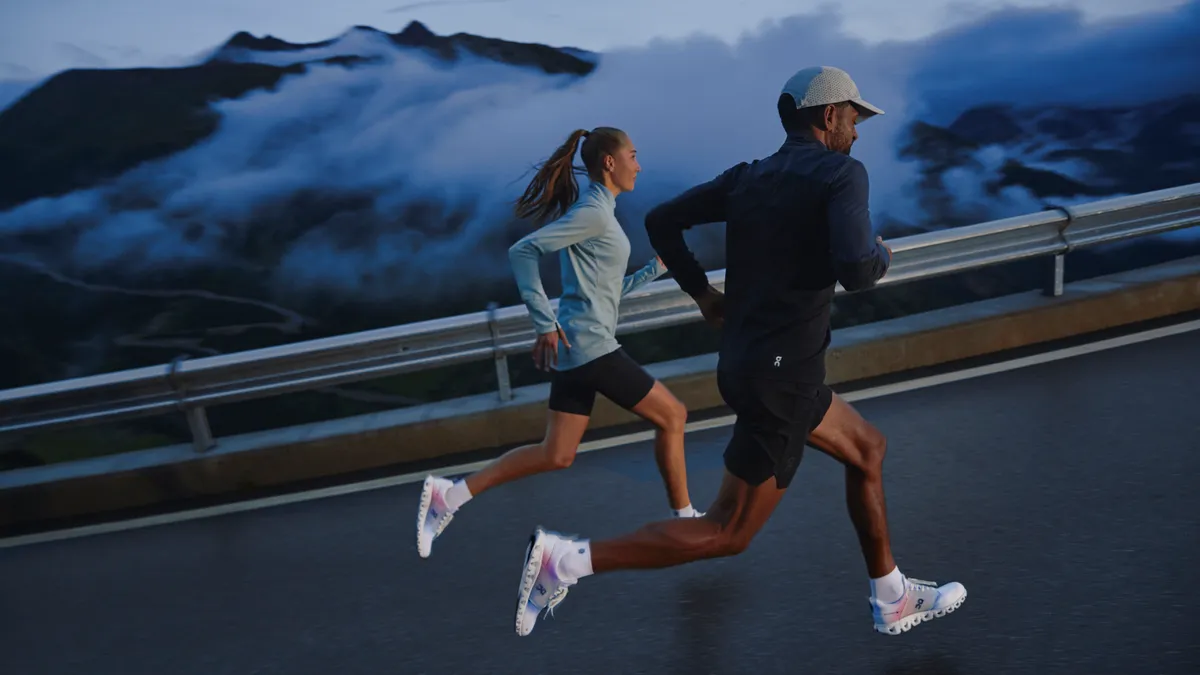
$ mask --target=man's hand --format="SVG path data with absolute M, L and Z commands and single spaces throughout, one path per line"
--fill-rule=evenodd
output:
M 560 326 L 555 331 L 538 335 L 533 348 L 532 357 L 536 367 L 540 370 L 549 371 L 552 364 L 557 366 L 558 343 L 560 336 L 568 351 L 571 346 Z
M 890 264 L 892 257 L 892 250 L 883 240 L 881 236 L 877 236 L 877 242 L 887 251 L 888 255 L 888 263 Z
M 724 295 L 719 291 L 710 285 L 703 292 L 693 297 L 699 307 L 706 322 L 715 327 L 720 329 L 723 325 L 724 315 Z

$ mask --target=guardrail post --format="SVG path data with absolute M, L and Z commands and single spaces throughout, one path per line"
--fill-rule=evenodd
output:
M 169 383 L 175 391 L 177 398 L 177 406 L 184 412 L 192 437 L 194 450 L 198 453 L 206 451 L 216 446 L 207 418 L 205 410 L 202 406 L 191 406 L 186 403 L 186 391 L 177 383 L 176 372 L 180 363 L 188 357 L 180 356 L 170 361 L 167 377 Z
M 204 452 L 216 446 L 212 435 L 204 407 L 186 407 L 184 411 L 193 439 L 193 446 L 196 452 Z
M 487 308 L 488 324 L 492 342 L 494 361 L 500 401 L 506 401 L 511 400 L 513 396 L 506 355 L 499 348 L 499 334 L 496 313 L 499 306 L 495 301 L 489 303 Z
M 1071 244 L 1066 235 L 1067 230 L 1071 227 L 1075 219 L 1073 211 L 1068 207 L 1057 205 L 1048 205 L 1043 210 L 1060 211 L 1066 218 L 1059 228 L 1059 237 L 1066 246 L 1062 252 L 1054 255 L 1049 277 L 1043 291 L 1044 295 L 1055 297 L 1061 296 L 1064 290 L 1065 256 L 1072 248 Z
M 1062 295 L 1064 290 L 1065 254 L 1058 254 L 1053 257 L 1053 266 L 1051 276 L 1044 291 L 1045 295 L 1057 297 Z

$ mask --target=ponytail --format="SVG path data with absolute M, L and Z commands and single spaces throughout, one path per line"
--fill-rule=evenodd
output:
M 578 197 L 579 189 L 574 176 L 573 160 L 581 139 L 589 134 L 588 130 L 578 129 L 571 133 L 567 139 L 539 169 L 516 204 L 515 213 L 518 218 L 530 218 L 540 224 L 558 217 L 570 207 Z
M 517 218 L 532 218 L 540 225 L 565 213 L 578 198 L 579 190 L 574 174 L 573 160 L 575 153 L 579 150 L 585 171 L 594 180 L 602 180 L 604 157 L 616 154 L 628 139 L 622 130 L 612 127 L 598 127 L 590 131 L 582 129 L 574 130 L 567 139 L 539 169 L 514 208 Z M 585 139 L 580 148 L 581 139 Z

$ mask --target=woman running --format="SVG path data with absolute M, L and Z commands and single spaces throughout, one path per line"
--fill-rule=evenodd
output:
M 685 406 L 623 351 L 615 336 L 620 298 L 668 271 L 657 257 L 631 276 L 625 276 L 631 245 L 614 214 L 616 196 L 632 190 L 640 169 L 636 149 L 624 131 L 609 127 L 575 131 L 539 169 L 515 207 L 516 216 L 550 223 L 524 237 L 508 250 L 520 293 L 538 333 L 532 355 L 539 370 L 552 370 L 547 433 L 540 443 L 515 448 L 467 478 L 455 482 L 430 475 L 425 479 L 417 519 L 417 544 L 420 557 L 429 557 L 432 544 L 464 504 L 489 489 L 530 475 L 570 467 L 589 421 L 597 392 L 657 426 L 655 453 L 672 511 L 676 517 L 699 517 L 705 514 L 692 509 L 688 492 L 684 451 Z M 556 318 L 540 280 L 539 257 L 559 250 L 563 293 Z M 573 159 L 582 138 L 580 153 L 590 182 L 581 195 L 574 177 Z

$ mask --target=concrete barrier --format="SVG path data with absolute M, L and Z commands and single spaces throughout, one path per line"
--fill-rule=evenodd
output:
M 199 496 L 212 496 L 436 458 L 487 448 L 501 448 L 539 439 L 544 430 L 548 384 L 515 389 L 513 399 L 503 403 L 492 393 L 410 408 L 220 439 L 219 448 L 197 455 L 188 444 L 0 473 L 0 528 L 164 503 Z M 1080 335 L 1200 309 L 1200 258 L 1189 259 L 1071 284 L 1059 298 L 1031 292 L 835 331 L 827 360 L 829 380 L 832 386 Z M 723 406 L 715 382 L 716 356 L 710 354 L 647 366 L 694 412 Z M 589 433 L 638 420 L 599 396 Z

